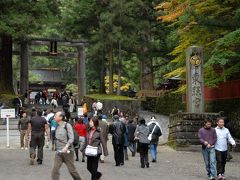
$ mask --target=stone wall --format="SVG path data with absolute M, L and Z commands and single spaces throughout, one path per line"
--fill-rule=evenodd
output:
M 214 120 L 218 117 L 219 114 L 215 113 L 205 113 L 201 114 L 193 113 L 178 113 L 176 114 L 170 115 L 169 124 L 169 131 L 168 144 L 175 149 L 179 150 L 178 149 L 183 147 L 187 147 L 193 145 L 200 145 L 199 139 L 198 136 L 198 129 L 202 127 L 204 119 L 207 118 Z
M 205 112 L 220 113 L 218 112 L 223 111 L 225 112 L 225 116 L 229 118 L 231 128 L 231 132 L 234 137 L 240 139 L 240 115 L 239 117 L 240 111 L 240 98 L 236 99 L 226 99 L 207 101 L 205 103 Z M 144 110 L 148 110 L 157 113 L 169 116 L 170 114 L 174 114 L 178 112 L 179 111 L 186 111 L 186 103 L 184 102 L 184 98 L 181 97 L 184 95 L 180 94 L 168 93 L 167 94 L 161 97 L 155 98 L 147 98 L 145 102 L 144 100 L 142 103 L 142 107 Z

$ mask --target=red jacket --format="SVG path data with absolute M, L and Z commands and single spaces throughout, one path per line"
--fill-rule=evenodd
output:
M 83 124 L 77 123 L 74 128 L 75 130 L 78 134 L 80 136 L 86 137 L 87 135 L 87 127 Z

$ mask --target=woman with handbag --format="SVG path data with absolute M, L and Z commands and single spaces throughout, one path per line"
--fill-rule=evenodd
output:
M 88 132 L 86 144 L 85 154 L 87 157 L 87 168 L 88 170 L 91 174 L 91 180 L 100 180 L 100 179 L 102 175 L 99 171 L 98 173 L 98 167 L 99 159 L 101 154 L 104 153 L 104 157 L 108 155 L 108 153 L 101 130 L 98 126 L 99 126 L 99 122 L 97 117 L 92 117 L 89 123 L 90 129 L 90 131 Z M 103 153 L 102 151 L 103 148 Z
M 149 168 L 148 155 L 148 149 L 150 142 L 148 138 L 149 134 L 149 128 L 145 123 L 145 119 L 143 118 L 142 117 L 139 121 L 139 125 L 136 129 L 135 134 L 135 139 L 139 141 L 138 147 L 139 145 L 140 158 L 141 168 L 145 168 L 145 167 Z

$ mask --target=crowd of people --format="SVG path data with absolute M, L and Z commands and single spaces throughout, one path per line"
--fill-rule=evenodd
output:
M 114 151 L 114 158 L 116 166 L 124 166 L 125 161 L 129 160 L 128 155 L 129 149 L 133 158 L 138 151 L 140 154 L 140 168 L 149 168 L 148 151 L 150 146 L 151 155 L 153 164 L 157 161 L 157 146 L 159 138 L 162 133 L 160 126 L 153 116 L 147 125 L 144 118 L 136 116 L 135 118 L 131 119 L 128 115 L 123 113 L 116 107 L 113 108 L 110 120 L 107 120 L 107 116 L 103 114 L 103 104 L 99 101 L 93 101 L 90 112 L 86 112 L 83 116 L 79 116 L 74 118 L 67 116 L 66 112 L 54 112 L 54 109 L 46 110 L 37 109 L 33 108 L 31 113 L 23 112 L 22 111 L 18 126 L 20 133 L 21 149 L 26 149 L 30 148 L 30 164 L 34 165 L 36 161 L 39 165 L 43 163 L 43 149 L 45 144 L 45 137 L 47 137 L 47 146 L 51 146 L 52 150 L 56 152 L 51 176 L 53 180 L 58 180 L 60 175 L 59 171 L 62 164 L 65 163 L 73 179 L 80 180 L 81 178 L 75 166 L 74 161 L 78 161 L 87 162 L 87 168 L 91 175 L 91 180 L 99 180 L 103 174 L 98 171 L 98 163 L 105 163 L 105 157 L 108 156 L 108 146 L 109 134 L 112 134 L 112 143 Z M 84 99 L 81 105 L 86 105 Z
M 162 130 L 154 115 L 147 124 L 143 117 L 136 116 L 132 118 L 120 111 L 118 107 L 114 107 L 111 112 L 111 116 L 107 121 L 107 117 L 103 112 L 103 102 L 92 100 L 90 113 L 85 106 L 84 115 L 73 118 L 68 111 L 54 112 L 54 109 L 41 111 L 40 109 L 32 109 L 31 115 L 23 111 L 18 126 L 20 133 L 20 141 L 22 150 L 30 148 L 30 163 L 32 166 L 35 162 L 35 158 L 38 164 L 42 164 L 43 158 L 43 151 L 45 136 L 47 134 L 47 147 L 51 141 L 52 150 L 56 151 L 53 170 L 52 171 L 52 180 L 59 180 L 59 170 L 62 164 L 65 163 L 73 179 L 81 180 L 81 178 L 74 164 L 74 156 L 77 161 L 87 162 L 87 168 L 91 175 L 91 180 L 100 180 L 102 173 L 98 171 L 98 163 L 104 163 L 106 155 L 108 157 L 108 146 L 109 134 L 111 134 L 114 153 L 115 166 L 124 166 L 125 162 L 129 159 L 129 151 L 131 152 L 131 156 L 135 157 L 136 153 L 140 153 L 140 168 L 149 168 L 150 166 L 148 155 L 150 150 L 151 159 L 153 164 L 157 162 L 157 149 L 159 138 L 162 134 Z M 204 125 L 199 131 L 198 135 L 202 146 L 202 154 L 206 166 L 207 174 L 209 179 L 225 179 L 224 174 L 228 151 L 228 142 L 233 146 L 237 146 L 229 131 L 223 124 L 227 121 L 222 118 L 217 118 L 217 128 L 212 128 L 212 121 L 208 119 L 205 120 Z M 80 105 L 87 106 L 84 98 Z

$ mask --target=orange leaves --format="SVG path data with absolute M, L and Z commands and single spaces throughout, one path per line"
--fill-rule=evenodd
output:
M 173 0 L 169 2 L 164 2 L 158 5 L 155 9 L 160 12 L 162 12 L 166 15 L 159 16 L 157 19 L 157 20 L 161 20 L 165 22 L 172 22 L 176 20 L 177 20 L 177 18 L 184 14 L 184 13 L 189 5 L 189 4 L 188 0 L 183 2 L 175 1 L 177 0 Z

